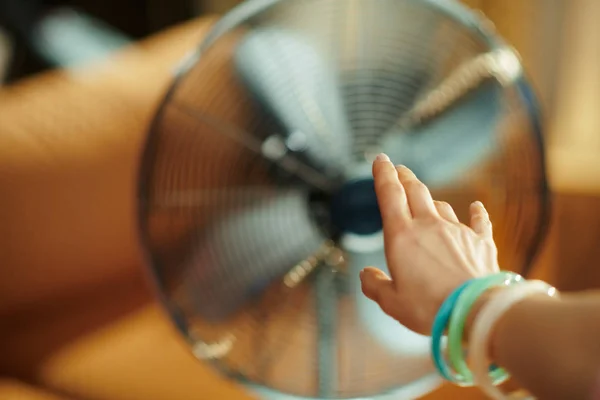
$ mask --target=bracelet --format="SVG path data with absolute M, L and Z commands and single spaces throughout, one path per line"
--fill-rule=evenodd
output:
M 521 301 L 534 294 L 545 294 L 551 297 L 557 296 L 558 294 L 555 288 L 544 282 L 536 280 L 537 281 L 525 281 L 523 284 L 512 286 L 500 292 L 492 297 L 482 308 L 475 319 L 470 339 L 469 352 L 473 375 L 473 381 L 478 386 L 492 399 L 500 400 L 509 398 L 516 399 L 530 399 L 530 396 L 507 396 L 495 385 L 488 373 L 490 363 L 488 353 L 490 337 L 496 324 L 503 315 L 512 307 Z
M 458 298 L 461 294 L 474 280 L 470 280 L 465 282 L 453 291 L 442 304 L 437 313 L 433 323 L 431 337 L 431 353 L 433 362 L 440 375 L 446 380 L 460 384 L 462 381 L 462 377 L 455 375 L 448 366 L 443 357 L 441 347 L 442 339 L 455 304 Z
M 477 279 L 460 295 L 450 318 L 448 330 L 448 355 L 451 365 L 465 383 L 473 383 L 473 379 L 472 374 L 464 358 L 463 343 L 463 336 L 465 323 L 474 305 L 481 295 L 492 287 L 506 285 L 523 282 L 523 278 L 519 275 L 511 272 L 502 272 Z M 494 382 L 499 383 L 504 381 L 508 378 L 508 374 L 502 369 L 494 367 L 489 372 Z

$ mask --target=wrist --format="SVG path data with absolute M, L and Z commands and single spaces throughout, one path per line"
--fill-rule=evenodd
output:
M 447 323 L 447 358 L 455 373 L 450 379 L 462 385 L 472 385 L 472 373 L 465 357 L 464 347 L 465 324 L 474 306 L 481 298 L 487 292 L 493 287 L 509 285 L 513 285 L 524 280 L 519 275 L 508 271 L 502 271 L 497 273 L 491 274 L 469 281 L 463 291 L 459 293 L 458 298 L 454 301 L 449 319 Z M 495 367 L 490 373 L 497 379 L 506 376 L 506 372 Z M 478 313 L 480 314 L 485 311 L 483 309 Z
M 542 326 L 537 322 L 540 318 L 540 309 L 546 309 L 549 302 L 555 302 L 559 295 L 555 288 L 545 282 L 538 280 L 527 280 L 495 293 L 491 296 L 479 311 L 471 328 L 468 351 L 474 386 L 477 386 L 491 398 L 513 398 L 514 392 L 508 396 L 497 386 L 513 374 L 529 391 L 537 389 L 521 381 L 524 371 L 531 368 L 537 369 L 542 366 L 531 363 L 532 348 L 537 348 L 549 331 L 556 332 L 556 326 Z M 502 381 L 493 376 L 490 370 L 490 366 L 499 367 L 501 371 L 509 372 Z M 540 349 L 544 354 L 553 353 L 555 349 L 549 350 L 549 346 L 542 345 Z M 548 355 L 545 360 L 556 360 L 556 355 Z M 524 363 L 529 365 L 524 369 Z

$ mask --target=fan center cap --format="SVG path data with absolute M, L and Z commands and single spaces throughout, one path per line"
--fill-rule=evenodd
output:
M 336 194 L 331 198 L 331 221 L 338 232 L 345 233 L 351 233 L 359 235 L 372 235 L 382 230 L 382 222 L 375 192 L 373 179 L 359 179 L 346 182 Z

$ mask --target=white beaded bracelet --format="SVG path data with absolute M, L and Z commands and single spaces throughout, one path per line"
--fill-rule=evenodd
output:
M 470 335 L 469 352 L 469 362 L 473 375 L 473 382 L 477 386 L 492 399 L 498 400 L 511 399 L 534 399 L 528 395 L 518 394 L 506 395 L 499 388 L 495 386 L 489 374 L 490 361 L 488 352 L 490 337 L 495 326 L 501 317 L 513 306 L 534 294 L 545 294 L 551 297 L 557 296 L 558 292 L 554 287 L 542 281 L 534 280 L 524 282 L 518 285 L 509 286 L 495 294 L 482 308 L 477 315 Z

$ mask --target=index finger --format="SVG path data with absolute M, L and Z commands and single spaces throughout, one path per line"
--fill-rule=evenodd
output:
M 388 156 L 384 154 L 379 154 L 373 164 L 373 170 L 374 184 L 380 211 L 383 223 L 384 236 L 388 236 L 396 234 L 407 226 L 411 222 L 412 218 L 404 188 L 398 179 L 398 175 L 395 167 L 391 162 Z

